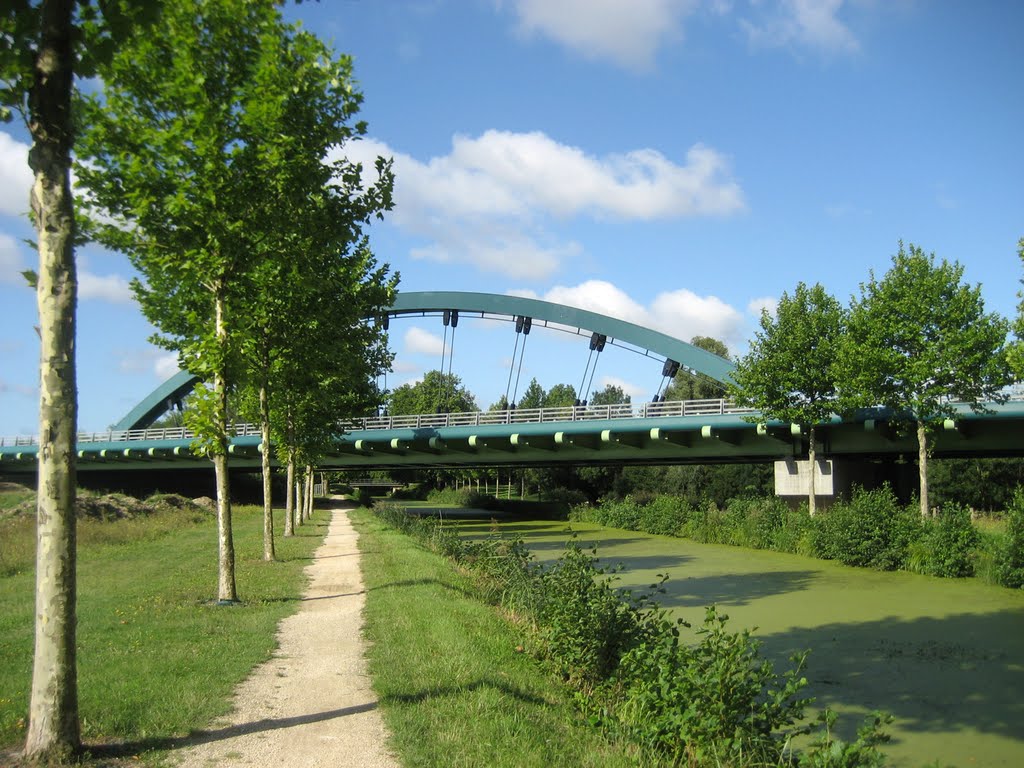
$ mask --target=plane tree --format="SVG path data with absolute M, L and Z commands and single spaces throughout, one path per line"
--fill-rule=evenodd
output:
M 912 244 L 905 248 L 902 241 L 889 269 L 880 280 L 872 274 L 850 306 L 845 342 L 840 345 L 836 370 L 846 408 L 883 406 L 890 409 L 897 424 L 902 417 L 911 425 L 917 436 L 920 486 L 920 509 L 923 517 L 929 514 L 927 465 L 930 433 L 940 424 L 956 417 L 955 401 L 965 403 L 974 411 L 984 410 L 984 401 L 998 401 L 1010 379 L 1005 350 L 1008 322 L 996 313 L 986 313 L 980 287 L 963 282 L 964 268 L 957 262 L 940 261 Z
M 217 478 L 218 536 L 218 600 L 228 602 L 237 600 L 227 466 L 229 391 L 243 379 L 247 313 L 260 265 L 269 259 L 297 257 L 285 244 L 304 245 L 294 229 L 282 234 L 283 217 L 271 215 L 277 205 L 293 212 L 301 199 L 332 194 L 331 188 L 311 190 L 291 167 L 312 168 L 323 159 L 322 146 L 352 133 L 347 124 L 359 102 L 349 98 L 348 63 L 327 56 L 315 38 L 284 22 L 274 0 L 185 0 L 167 5 L 154 30 L 124 36 L 109 63 L 99 69 L 104 91 L 82 104 L 87 127 L 82 136 L 78 175 L 90 194 L 91 234 L 105 246 L 126 253 L 143 277 L 133 287 L 145 315 L 159 330 L 154 342 L 177 353 L 184 366 L 210 384 L 209 395 L 191 412 L 200 438 L 198 447 L 210 454 Z M 346 185 L 332 193 L 342 197 Z
M 75 530 L 77 402 L 75 351 L 77 280 L 74 255 L 75 219 L 70 170 L 77 131 L 71 106 L 76 77 L 90 77 L 109 55 L 127 28 L 143 28 L 159 9 L 160 2 L 124 0 L 118 3 L 94 3 L 89 0 L 10 0 L 0 5 L 0 120 L 6 122 L 20 114 L 32 141 L 27 161 L 34 177 L 28 205 L 36 231 L 38 268 L 24 274 L 37 293 L 40 364 L 35 645 L 25 757 L 34 761 L 59 760 L 80 750 L 76 653 L 76 545 Z
M 815 515 L 816 426 L 839 410 L 836 376 L 833 366 L 845 334 L 846 311 L 819 283 L 809 288 L 801 281 L 792 293 L 783 293 L 774 315 L 762 309 L 760 326 L 747 354 L 739 359 L 733 372 L 730 394 L 737 404 L 758 409 L 761 419 L 775 419 L 806 426 L 808 431 L 809 480 L 808 495 L 809 515 Z

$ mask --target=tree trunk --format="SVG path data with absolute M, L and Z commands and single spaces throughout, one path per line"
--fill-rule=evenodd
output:
M 265 561 L 272 561 L 276 559 L 274 533 L 270 455 L 270 424 L 269 401 L 267 387 L 265 382 L 260 388 L 261 446 L 261 462 L 263 485 L 264 519 L 263 542 L 263 557 Z
M 295 460 L 294 451 L 289 450 L 288 454 L 286 484 L 287 485 L 286 494 L 286 508 L 284 534 L 285 537 L 289 537 L 294 536 L 295 531 L 294 522 L 295 500 Z
M 815 436 L 815 426 L 811 425 L 809 431 L 809 480 L 808 503 L 809 516 L 814 517 L 816 514 L 816 459 Z
M 296 490 L 296 525 L 301 525 L 303 521 L 303 515 L 305 507 L 305 483 L 303 478 L 301 482 L 297 481 L 295 486 Z
M 312 516 L 313 506 L 314 474 L 312 466 L 306 466 L 306 499 L 304 521 L 309 521 Z
M 227 456 L 228 448 L 227 425 L 227 383 L 225 379 L 227 334 L 225 322 L 226 286 L 223 278 L 219 283 L 215 298 L 215 326 L 221 360 L 217 364 L 217 371 L 213 378 L 215 398 L 215 428 L 218 433 L 213 459 L 216 479 L 218 536 L 218 602 L 225 603 L 237 602 L 235 579 L 235 560 L 233 543 L 230 495 Z
M 72 32 L 73 0 L 46 0 L 40 5 L 41 35 L 30 99 L 30 130 L 34 142 L 28 159 L 34 174 L 31 202 L 38 237 L 39 265 L 37 292 L 40 340 L 40 374 L 35 641 L 29 721 L 25 753 L 30 759 L 64 758 L 80 749 L 76 655 L 76 524 L 75 520 L 77 403 L 75 348 L 76 275 L 73 246 L 74 226 L 73 201 L 69 182 L 70 152 L 73 140 L 70 106 L 73 72 Z
M 920 511 L 923 518 L 927 518 L 930 513 L 928 497 L 927 458 L 927 435 L 924 422 L 918 420 L 917 425 L 917 432 L 919 451 L 919 473 L 920 495 Z

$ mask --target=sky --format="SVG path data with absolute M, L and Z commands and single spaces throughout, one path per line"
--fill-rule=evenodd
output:
M 340 151 L 370 166 L 377 155 L 395 158 L 395 209 L 368 230 L 375 255 L 401 274 L 400 291 L 474 291 L 534 297 L 612 315 L 687 340 L 701 334 L 722 339 L 734 356 L 745 352 L 764 309 L 800 282 L 821 284 L 845 304 L 871 274 L 884 275 L 901 239 L 963 266 L 965 281 L 981 284 L 987 310 L 1014 317 L 1023 273 L 1015 246 L 1024 233 L 1024 58 L 1024 4 L 997 0 L 476 0 L 321 0 L 287 7 L 287 14 L 352 58 L 369 134 Z M 78 340 L 80 430 L 105 430 L 177 369 L 175 358 L 146 341 L 153 332 L 130 296 L 131 266 L 124 256 L 88 246 L 79 250 Z M 35 298 L 19 273 L 38 261 L 29 244 L 27 133 L 16 121 L 0 128 L 0 435 L 37 433 L 38 347 Z M 506 393 L 516 334 L 507 323 L 468 319 L 448 341 L 452 368 L 485 408 Z M 562 382 L 580 387 L 589 352 L 586 339 L 541 329 L 531 335 L 520 373 L 519 395 L 533 376 L 546 388 Z M 389 338 L 397 359 L 387 387 L 410 383 L 441 364 L 444 330 L 439 318 L 392 321 Z M 598 363 L 591 390 L 615 383 L 637 400 L 650 399 L 660 385 L 661 365 L 609 346 Z

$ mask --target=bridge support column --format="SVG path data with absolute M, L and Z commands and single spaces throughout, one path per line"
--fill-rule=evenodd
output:
M 880 460 L 840 459 L 816 460 L 815 486 L 817 503 L 826 508 L 837 499 L 848 499 L 854 486 L 870 490 L 889 485 L 901 503 L 908 503 L 917 491 L 917 464 L 892 458 Z M 787 459 L 775 462 L 775 494 L 789 501 L 795 505 L 806 499 L 809 489 L 810 465 L 808 460 Z

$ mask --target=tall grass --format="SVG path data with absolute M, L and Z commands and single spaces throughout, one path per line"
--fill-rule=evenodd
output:
M 78 647 L 80 710 L 83 738 L 91 745 L 121 744 L 120 751 L 129 755 L 167 748 L 171 739 L 188 733 L 228 710 L 233 688 L 273 652 L 278 621 L 296 610 L 305 584 L 303 569 L 327 528 L 322 522 L 302 527 L 297 537 L 277 540 L 279 562 L 262 561 L 262 509 L 255 507 L 235 507 L 234 516 L 237 580 L 242 603 L 234 607 L 216 606 L 216 527 L 212 515 L 197 515 L 194 511 L 168 509 L 153 515 L 114 522 L 80 521 L 78 568 Z M 23 741 L 27 715 L 32 655 L 34 577 L 30 567 L 0 575 L 0 749 Z M 0 549 L 26 535 L 24 520 L 0 527 Z

